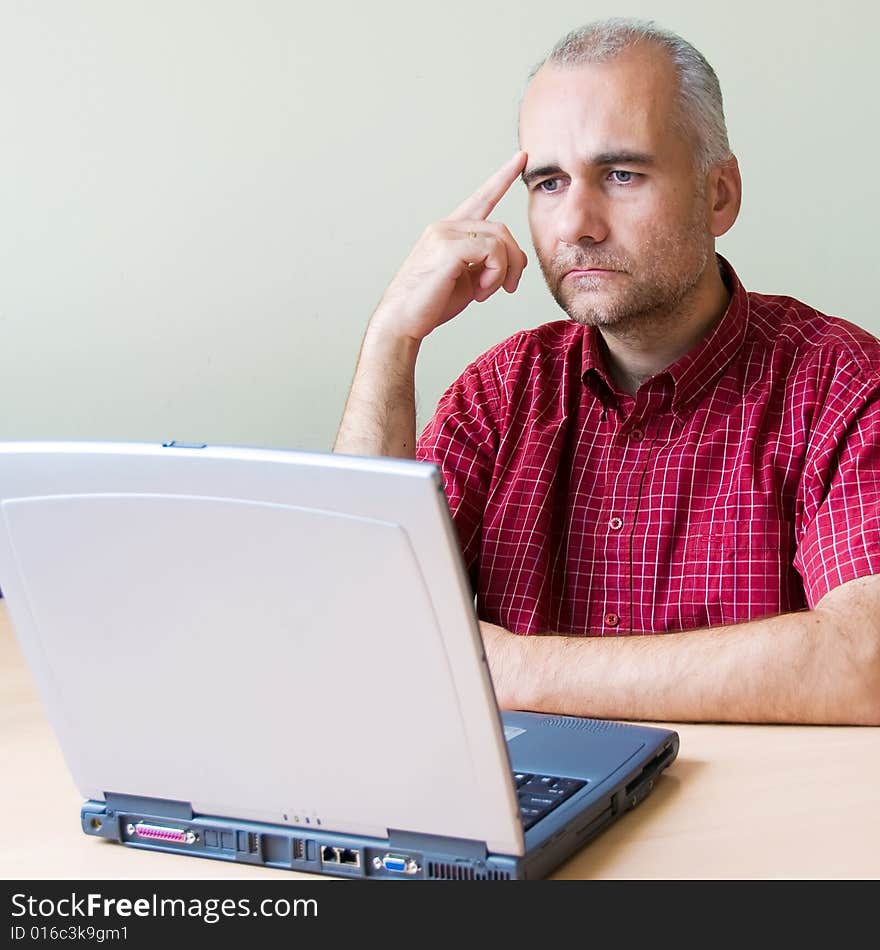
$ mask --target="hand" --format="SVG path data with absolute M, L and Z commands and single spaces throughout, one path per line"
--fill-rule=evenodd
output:
M 489 215 L 523 170 L 528 155 L 520 150 L 444 220 L 429 225 L 387 289 L 371 321 L 372 328 L 420 341 L 433 330 L 454 317 L 473 301 L 483 302 L 503 286 L 509 294 L 517 289 L 527 258 L 505 225 L 487 220 Z

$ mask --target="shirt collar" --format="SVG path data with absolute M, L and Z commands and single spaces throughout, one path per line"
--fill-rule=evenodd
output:
M 681 417 L 727 366 L 741 348 L 748 328 L 749 310 L 748 294 L 728 261 L 720 255 L 716 255 L 722 277 L 731 295 L 727 310 L 708 336 L 675 362 L 643 384 L 643 386 L 672 384 L 672 410 Z M 598 330 L 592 326 L 585 329 L 582 357 L 582 378 L 586 386 L 608 407 L 618 404 L 621 393 L 608 370 L 604 344 Z

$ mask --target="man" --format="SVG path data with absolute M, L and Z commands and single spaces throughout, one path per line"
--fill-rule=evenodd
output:
M 880 724 L 880 343 L 866 332 L 788 298 L 746 293 L 730 265 L 715 254 L 715 240 L 733 225 L 740 206 L 741 184 L 737 161 L 729 151 L 717 78 L 699 52 L 675 35 L 631 20 L 592 24 L 564 38 L 532 76 L 520 106 L 520 151 L 448 218 L 428 228 L 390 285 L 369 323 L 335 451 L 422 458 L 440 465 L 481 619 L 481 630 L 499 702 L 506 707 L 629 719 Z M 515 335 L 475 361 L 446 393 L 417 445 L 415 440 L 414 369 L 421 339 L 473 302 L 517 287 L 527 259 L 506 227 L 488 216 L 518 175 L 527 184 L 532 242 L 549 290 L 570 318 Z

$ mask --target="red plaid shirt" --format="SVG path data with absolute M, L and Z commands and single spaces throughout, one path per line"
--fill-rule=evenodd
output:
M 555 632 L 588 635 L 664 632 L 733 623 L 813 606 L 831 589 L 851 579 L 880 572 L 880 341 L 855 325 L 822 314 L 792 298 L 746 292 L 728 263 L 718 258 L 732 296 L 727 312 L 706 340 L 629 396 L 618 389 L 603 360 L 599 333 L 565 320 L 518 333 L 477 359 L 447 391 L 420 439 L 416 457 L 439 464 L 481 617 L 518 633 Z

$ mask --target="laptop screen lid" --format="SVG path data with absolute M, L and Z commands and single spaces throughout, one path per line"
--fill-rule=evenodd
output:
M 525 850 L 506 746 L 465 575 L 437 469 L 424 463 L 292 451 L 99 443 L 0 443 L 0 587 L 72 774 L 83 797 L 99 800 L 112 793 L 191 802 L 196 812 L 384 837 L 390 828 L 483 841 L 492 852 L 520 855 Z

